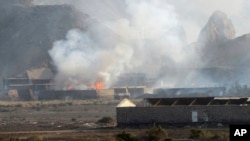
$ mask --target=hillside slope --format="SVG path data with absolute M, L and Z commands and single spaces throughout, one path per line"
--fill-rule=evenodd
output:
M 41 6 L 33 6 L 13 5 L 9 5 L 5 7 L 1 6 L 0 7 L 1 14 L 0 19 L 0 71 L 1 75 L 0 78 L 13 75 L 22 72 L 27 68 L 41 64 L 45 61 L 49 60 L 48 50 L 53 46 L 53 42 L 60 39 L 64 38 L 67 31 L 73 28 L 78 28 L 83 29 L 85 26 L 84 21 L 87 17 L 87 16 L 68 5 Z

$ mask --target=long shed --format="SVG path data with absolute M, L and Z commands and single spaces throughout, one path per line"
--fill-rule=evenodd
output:
M 246 97 L 194 97 L 190 98 L 151 98 L 145 99 L 145 102 L 144 106 L 136 107 L 117 107 L 117 120 L 118 126 L 123 126 L 146 125 L 153 125 L 157 124 L 166 125 L 181 125 L 204 124 L 219 124 L 217 123 L 226 124 L 250 124 L 250 98 Z

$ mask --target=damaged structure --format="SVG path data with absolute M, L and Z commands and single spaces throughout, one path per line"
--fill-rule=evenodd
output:
M 48 68 L 43 67 L 43 68 L 28 70 L 21 76 L 17 77 L 7 78 L 3 80 L 3 88 L 6 90 L 18 89 L 16 90 L 24 89 L 31 89 L 35 91 L 44 90 L 48 90 L 52 84 L 51 82 L 53 77 L 53 75 L 52 71 Z
M 54 74 L 50 69 L 46 67 L 41 67 L 43 68 L 39 68 L 27 70 L 23 74 L 3 79 L 3 90 L 8 96 L 4 99 L 17 100 L 65 100 L 70 99 L 68 100 L 79 99 L 121 99 L 126 97 L 129 98 L 136 98 L 136 97 L 144 94 L 144 87 L 123 87 L 104 89 L 92 89 L 92 88 L 84 90 L 74 90 L 76 89 L 68 90 L 56 90 L 52 87 L 54 86 L 53 81 Z
M 13 100 L 32 100 L 37 99 L 38 95 L 40 91 L 49 90 L 53 84 L 52 82 L 53 74 L 51 70 L 49 68 L 45 67 L 40 67 L 42 68 L 38 68 L 27 70 L 22 74 L 14 77 L 10 77 L 5 79 L 3 79 L 3 90 L 7 92 L 8 96 Z
M 144 106 L 130 107 L 117 107 L 117 122 L 118 126 L 129 126 L 152 125 L 159 124 L 164 126 L 169 125 L 185 125 L 208 124 L 219 124 L 217 123 L 226 124 L 249 124 L 250 114 L 250 98 L 248 97 L 192 97 L 180 98 L 174 97 L 176 98 L 146 98 L 144 101 Z

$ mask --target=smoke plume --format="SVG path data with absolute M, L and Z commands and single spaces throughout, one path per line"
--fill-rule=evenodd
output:
M 123 73 L 133 73 L 137 72 L 144 73 L 148 76 L 155 78 L 160 81 L 164 80 L 166 78 L 175 77 L 170 73 L 176 73 L 178 76 L 177 69 L 184 68 L 189 61 L 194 59 L 194 50 L 185 48 L 185 34 L 179 21 L 174 7 L 164 2 L 156 1 L 145 1 L 140 0 L 136 1 L 126 1 L 126 6 L 123 17 L 112 20 L 108 19 L 91 24 L 86 30 L 75 29 L 69 30 L 64 40 L 56 41 L 53 47 L 49 52 L 54 64 L 57 69 L 57 74 L 55 78 L 56 84 L 56 89 L 65 89 L 72 85 L 76 89 L 85 89 L 90 87 L 98 81 L 103 82 L 105 88 L 112 86 L 116 81 L 118 76 Z

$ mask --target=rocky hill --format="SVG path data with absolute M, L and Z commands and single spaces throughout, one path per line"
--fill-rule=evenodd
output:
M 201 31 L 197 42 L 198 43 L 194 44 L 199 46 L 201 55 L 201 58 L 204 63 L 204 65 L 201 72 L 207 76 L 218 82 L 224 81 L 239 81 L 248 79 L 247 75 L 250 71 L 249 72 L 250 64 L 250 34 L 243 35 L 235 38 L 235 30 L 233 25 L 231 21 L 224 12 L 217 11 L 212 14 L 205 26 Z
M 235 38 L 235 30 L 233 25 L 230 19 L 228 18 L 226 14 L 220 11 L 215 11 L 211 16 L 208 21 L 204 28 L 201 31 L 198 40 L 198 42 L 202 43 L 208 46 L 208 45 L 212 46 L 217 45 L 219 44 Z
M 1 78 L 13 75 L 24 71 L 32 66 L 36 66 L 43 63 L 44 61 L 49 60 L 48 50 L 51 48 L 54 41 L 64 38 L 67 31 L 73 28 L 78 28 L 83 29 L 86 25 L 84 20 L 88 17 L 82 13 L 78 11 L 73 7 L 68 5 L 40 6 L 32 6 L 32 0 L 22 0 L 22 3 L 14 3 L 17 1 L 13 0 L 11 4 L 1 0 L 0 5 L 5 4 L 5 6 L 0 6 L 0 59 L 0 70 Z

